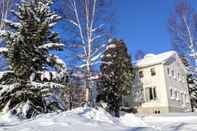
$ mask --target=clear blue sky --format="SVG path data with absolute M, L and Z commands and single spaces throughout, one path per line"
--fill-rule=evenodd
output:
M 172 14 L 173 9 L 176 3 L 182 0 L 113 0 L 116 16 L 115 15 L 116 21 L 116 31 L 115 36 L 119 38 L 124 40 L 127 44 L 130 52 L 133 56 L 134 55 L 137 49 L 141 49 L 146 53 L 157 53 L 165 51 L 170 50 L 172 49 L 170 41 L 170 35 L 168 31 L 167 24 L 168 17 Z M 197 6 L 197 0 L 189 0 L 189 3 L 193 6 L 191 7 Z

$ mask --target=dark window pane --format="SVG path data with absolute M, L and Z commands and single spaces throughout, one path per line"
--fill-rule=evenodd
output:
M 139 73 L 139 77 L 142 78 L 144 77 L 143 72 L 144 71 L 140 71 Z
M 157 99 L 156 88 L 153 88 L 154 100 Z
M 152 88 L 149 88 L 150 100 L 153 100 L 153 95 Z
M 156 72 L 154 68 L 151 68 L 151 76 L 157 75 L 156 74 Z

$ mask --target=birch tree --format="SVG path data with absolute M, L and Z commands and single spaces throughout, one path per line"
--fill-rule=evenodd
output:
M 107 23 L 110 17 L 106 17 L 106 7 L 105 9 L 108 0 L 105 1 L 101 0 L 64 0 L 62 6 L 63 7 L 61 11 L 63 17 L 65 21 L 69 23 L 69 27 L 73 37 L 71 39 L 71 44 L 76 50 L 77 48 L 77 53 L 76 57 L 80 60 L 80 65 L 79 67 L 85 72 L 84 76 L 86 93 L 85 100 L 87 104 L 90 104 L 91 91 L 92 85 L 92 81 L 95 77 L 96 76 L 92 73 L 93 71 L 93 67 L 97 64 L 103 63 L 100 60 L 100 59 L 102 55 L 105 50 L 105 43 L 109 35 L 110 30 L 105 30 L 109 27 Z
M 6 20 L 8 16 L 9 18 L 10 12 L 10 11 L 14 5 L 14 3 L 18 2 L 18 0 L 1 0 L 0 3 L 0 30 L 4 30 L 5 26 L 4 22 L 3 21 L 5 18 Z M 6 62 L 3 56 L 2 55 L 3 52 L 4 54 L 5 50 L 6 49 L 2 48 L 0 50 L 0 70 L 4 70 L 6 67 Z M 4 41 L 0 40 L 0 47 L 4 45 L 1 45 L 4 43 L 2 42 Z
M 196 107 L 197 96 L 196 95 L 197 90 L 196 85 L 197 57 L 197 14 L 187 2 L 183 1 L 183 2 L 178 3 L 175 9 L 174 15 L 169 18 L 169 28 L 171 33 L 172 43 L 172 44 L 174 48 L 179 54 L 182 60 L 188 71 L 187 81 L 190 95 L 192 108 L 195 107 Z
M 4 24 L 2 20 L 5 19 L 7 19 L 8 13 L 10 9 L 12 2 L 11 4 L 11 0 L 2 0 L 0 3 L 0 18 L 1 16 L 0 20 L 1 19 L 0 23 L 0 27 L 1 29 L 4 28 Z
M 1 1 L 0 2 L 0 29 L 1 31 L 4 27 L 4 24 L 2 20 L 6 18 L 7 18 L 8 12 L 8 11 L 10 8 L 10 2 L 11 4 L 10 0 L 3 0 Z M 5 65 L 3 58 L 1 54 L 2 54 L 2 49 L 0 52 L 0 69 L 3 69 L 4 67 L 4 63 Z M 3 42 L 1 41 L 0 41 L 1 44 Z
M 197 51 L 196 53 L 197 45 L 197 22 L 197 13 L 194 12 L 191 6 L 187 3 L 183 1 L 176 5 L 174 14 L 169 18 L 169 27 L 171 34 L 172 44 L 174 48 L 179 54 L 180 55 L 185 57 L 189 60 L 191 60 L 195 61 L 195 68 L 197 65 Z

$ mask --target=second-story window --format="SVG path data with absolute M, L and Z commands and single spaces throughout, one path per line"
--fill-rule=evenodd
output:
M 174 90 L 170 89 L 170 97 L 173 97 L 173 91 Z
M 178 99 L 178 93 L 179 92 L 175 91 L 175 99 Z
M 156 74 L 155 68 L 151 68 L 150 72 L 151 70 L 151 76 L 155 76 Z
M 169 76 L 170 74 L 170 68 L 167 68 L 167 72 Z
M 139 71 L 139 77 L 142 78 L 144 77 L 143 71 Z
M 174 78 L 174 70 L 173 71 L 172 69 L 171 74 Z
M 181 79 L 180 74 L 179 72 L 178 74 L 177 78 L 178 76 L 178 81 L 182 80 Z

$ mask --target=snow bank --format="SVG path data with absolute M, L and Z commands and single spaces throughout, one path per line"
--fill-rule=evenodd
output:
M 79 107 L 81 108 L 77 108 L 69 112 L 74 113 L 75 113 L 81 116 L 82 117 L 93 120 L 98 121 L 100 121 L 110 123 L 114 123 L 113 119 L 114 119 L 112 116 L 103 109 L 101 108 L 96 109 L 88 107 Z
M 197 131 L 197 113 L 176 113 L 172 114 L 172 113 L 158 115 L 144 116 L 138 117 L 133 114 L 126 114 L 122 115 L 119 119 L 111 116 L 111 115 L 101 108 L 96 109 L 88 107 L 81 107 L 70 111 L 58 113 L 54 113 L 44 114 L 40 115 L 33 119 L 29 120 L 20 121 L 9 114 L 0 114 L 0 131 L 17 131 L 15 130 L 22 131 Z
M 0 116 L 0 131 L 17 131 L 15 130 L 24 131 L 55 131 L 53 130 L 60 131 L 111 131 L 134 131 L 138 130 L 142 131 L 154 131 L 154 129 L 150 127 L 145 126 L 145 125 L 140 118 L 139 120 L 135 115 L 131 114 L 127 114 L 121 117 L 120 118 L 120 119 L 112 117 L 111 115 L 101 108 L 96 109 L 87 107 L 81 107 L 70 111 L 59 113 L 42 114 L 33 119 L 29 120 L 20 121 L 10 117 L 6 116 L 4 116 L 4 118 Z
M 13 124 L 17 122 L 19 122 L 17 118 L 13 116 L 9 113 L 1 112 L 0 115 L 0 127 L 3 125 L 10 125 L 12 123 Z M 1 131 L 1 127 L 0 130 Z
M 130 114 L 126 114 L 122 116 L 121 116 L 119 120 L 122 125 L 130 127 L 147 127 L 148 126 L 141 118 L 137 117 L 133 114 L 129 113 Z

